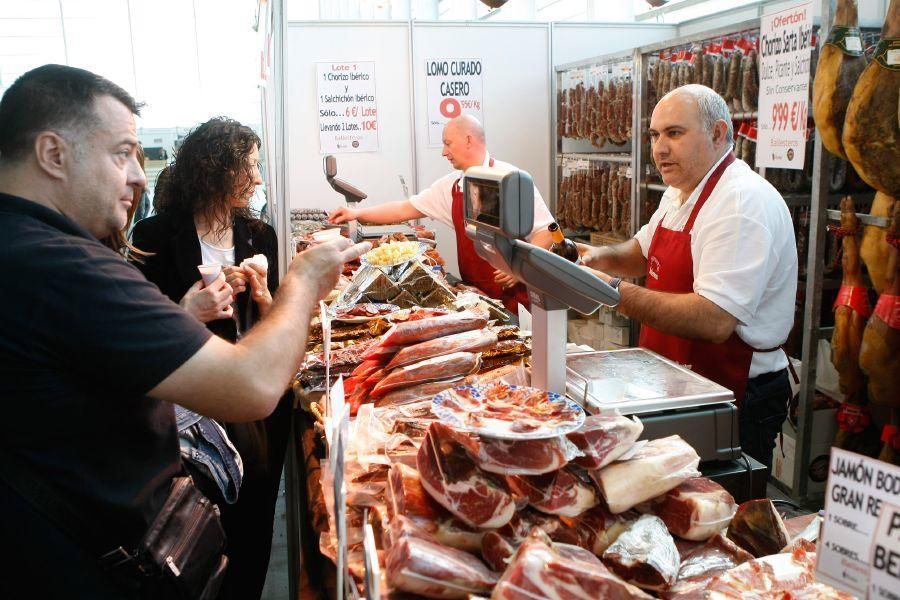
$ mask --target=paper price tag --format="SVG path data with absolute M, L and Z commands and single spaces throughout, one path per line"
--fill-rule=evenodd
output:
M 364 540 L 363 538 L 366 580 L 365 590 L 367 600 L 376 600 L 380 599 L 380 579 L 381 575 L 373 529 L 371 523 L 367 522 L 364 527 Z
M 889 504 L 900 498 L 900 467 L 833 447 L 830 455 L 829 474 L 826 489 L 825 517 L 818 546 L 815 575 L 818 580 L 860 597 L 865 597 L 869 586 L 871 572 L 875 565 L 871 561 L 879 518 Z M 895 560 L 900 561 L 900 554 Z
M 887 58 L 886 60 L 888 64 L 892 66 L 896 65 L 900 65 L 900 50 L 896 49 L 892 49 L 887 51 Z
M 800 2 L 786 8 L 775 7 L 760 18 L 759 65 L 760 78 L 758 110 L 758 132 L 756 148 L 756 166 L 763 167 L 802 169 L 805 162 L 811 53 L 812 11 L 812 2 Z
M 870 559 L 871 568 L 869 578 L 869 600 L 894 600 L 900 596 L 900 537 L 900 506 L 892 503 L 884 503 L 881 508 L 881 512 L 875 530 Z
M 851 36 L 845 37 L 845 44 L 848 50 L 858 52 L 863 50 L 861 41 L 859 37 Z

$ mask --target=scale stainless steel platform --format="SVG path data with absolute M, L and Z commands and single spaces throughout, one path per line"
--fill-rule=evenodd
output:
M 618 350 L 569 353 L 566 358 L 566 393 L 590 412 L 615 409 L 626 415 L 637 415 L 644 424 L 642 439 L 652 439 L 677 434 L 696 449 L 703 462 L 734 460 L 741 458 L 737 411 L 731 391 L 652 351 L 642 348 L 630 348 Z

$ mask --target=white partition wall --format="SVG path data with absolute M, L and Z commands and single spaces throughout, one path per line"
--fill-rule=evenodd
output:
M 414 167 L 412 144 L 411 97 L 409 73 L 409 31 L 407 22 L 354 23 L 338 22 L 289 23 L 288 32 L 286 107 L 288 126 L 289 162 L 288 166 L 289 204 L 291 208 L 322 208 L 330 210 L 343 204 L 343 198 L 331 189 L 324 177 L 320 150 L 316 76 L 316 63 L 338 61 L 374 61 L 379 141 L 379 151 L 336 154 L 339 176 L 369 194 L 364 206 L 402 198 L 402 190 L 398 175 L 411 182 Z
M 549 65 L 548 28 L 546 24 L 472 23 L 415 23 L 413 30 L 413 76 L 415 83 L 416 111 L 416 151 L 418 184 L 421 190 L 452 170 L 452 166 L 441 155 L 442 147 L 429 147 L 425 66 L 428 59 L 472 58 L 482 60 L 483 109 L 482 114 L 489 152 L 498 159 L 508 162 L 530 173 L 543 196 L 548 197 L 550 148 Z M 428 221 L 427 225 L 436 228 L 439 250 L 446 261 L 448 271 L 458 274 L 455 237 L 452 229 Z
M 553 158 L 551 95 L 554 65 L 619 51 L 673 37 L 678 29 L 670 25 L 580 24 L 389 21 L 382 22 L 306 21 L 288 23 L 284 91 L 284 117 L 287 127 L 287 208 L 336 208 L 344 200 L 327 185 L 322 171 L 316 81 L 316 62 L 375 61 L 379 146 L 378 151 L 337 154 L 339 177 L 367 192 L 366 206 L 404 198 L 400 175 L 405 179 L 411 194 L 419 191 L 453 169 L 441 155 L 441 147 L 429 144 L 426 75 L 426 59 L 479 59 L 482 64 L 482 112 L 490 153 L 531 173 L 548 205 L 553 197 L 551 170 Z M 438 245 L 450 272 L 458 274 L 453 230 L 429 221 L 424 223 L 437 231 Z

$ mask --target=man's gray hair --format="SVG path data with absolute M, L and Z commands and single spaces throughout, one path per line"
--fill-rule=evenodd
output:
M 734 141 L 733 125 L 730 112 L 727 104 L 723 98 L 710 88 L 699 84 L 687 84 L 669 92 L 666 97 L 684 93 L 689 95 L 697 101 L 700 119 L 707 131 L 711 133 L 714 129 L 716 122 L 720 120 L 724 121 L 726 125 L 726 143 L 733 145 Z

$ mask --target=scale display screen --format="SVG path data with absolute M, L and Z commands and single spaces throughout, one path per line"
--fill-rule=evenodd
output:
M 501 225 L 500 212 L 500 182 L 467 177 L 465 181 L 466 192 L 465 218 L 476 221 L 499 229 Z

